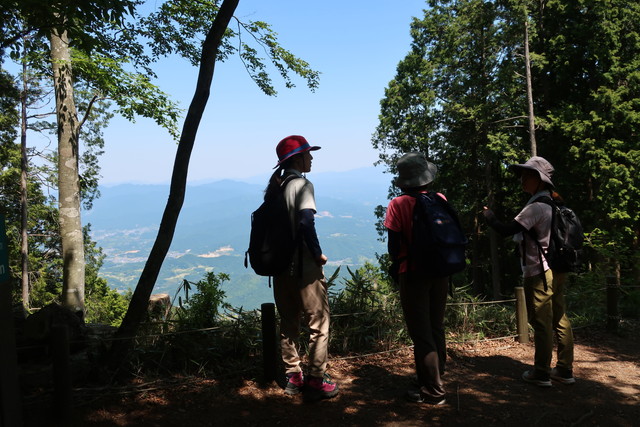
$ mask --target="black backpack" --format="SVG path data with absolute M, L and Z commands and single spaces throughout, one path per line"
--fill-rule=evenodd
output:
M 412 241 L 409 250 L 409 264 L 426 273 L 430 277 L 445 277 L 462 271 L 466 265 L 465 247 L 469 241 L 463 232 L 456 212 L 448 202 L 434 192 L 421 193 L 417 196 L 413 212 Z
M 275 276 L 284 272 L 291 264 L 294 252 L 298 243 L 293 231 L 287 206 L 284 195 L 284 189 L 291 180 L 297 178 L 294 174 L 284 180 L 279 189 L 273 196 L 265 200 L 257 210 L 252 213 L 251 220 L 251 229 L 249 247 L 245 254 L 245 269 L 247 265 L 247 255 L 251 266 L 255 273 L 262 276 Z
M 549 246 L 546 252 L 542 251 L 539 241 L 536 239 L 540 251 L 546 258 L 550 268 L 556 272 L 573 272 L 577 271 L 580 265 L 584 238 L 583 229 L 579 219 L 573 210 L 561 204 L 554 202 L 550 197 L 544 196 L 535 200 L 535 202 L 545 203 L 552 207 L 552 213 L 551 232 L 549 242 Z

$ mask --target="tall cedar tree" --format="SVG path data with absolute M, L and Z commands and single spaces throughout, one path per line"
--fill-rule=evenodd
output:
M 482 205 L 489 204 L 504 218 L 513 217 L 525 199 L 507 168 L 508 164 L 524 161 L 529 155 L 526 100 L 525 65 L 523 58 L 524 25 L 528 18 L 538 154 L 548 158 L 556 168 L 554 180 L 567 202 L 579 212 L 595 254 L 590 254 L 585 264 L 594 268 L 596 260 L 612 260 L 598 264 L 605 272 L 627 271 L 638 264 L 639 206 L 640 194 L 638 176 L 640 110 L 640 6 L 635 2 L 613 1 L 550 1 L 534 2 L 519 0 L 496 2 L 460 0 L 456 1 L 429 1 L 423 19 L 415 19 L 411 27 L 412 50 L 399 65 L 396 77 L 389 85 L 381 102 L 380 121 L 372 145 L 381 151 L 380 159 L 393 173 L 395 160 L 401 153 L 411 150 L 423 151 L 440 166 L 436 183 L 462 212 L 463 221 L 473 238 L 471 280 L 477 293 L 485 290 L 487 254 L 495 256 L 484 237 L 484 228 L 476 219 Z M 502 290 L 518 282 L 517 262 L 501 253 L 500 257 L 504 280 Z
M 524 145 L 526 118 L 526 94 L 524 90 L 524 66 L 518 51 L 522 45 L 522 34 L 515 25 L 510 25 L 512 12 L 492 2 L 471 0 L 467 1 L 429 1 L 423 18 L 414 20 L 411 26 L 412 43 L 410 53 L 398 64 L 396 77 L 390 82 L 381 104 L 380 122 L 373 139 L 373 146 L 381 151 L 380 160 L 394 173 L 395 161 L 401 153 L 413 150 L 422 151 L 440 167 L 434 186 L 443 192 L 460 211 L 464 228 L 471 238 L 469 279 L 476 293 L 485 293 L 491 272 L 488 266 L 487 240 L 476 215 L 486 203 L 501 203 L 507 190 L 501 185 L 502 161 L 520 159 Z M 497 298 L 502 289 L 494 284 L 492 292 Z M 497 256 L 497 246 L 493 240 L 494 259 L 505 259 Z M 493 268 L 493 274 L 498 275 L 501 269 Z
M 538 110 L 546 113 L 549 125 L 539 133 L 540 143 L 544 148 L 544 153 L 556 167 L 556 179 L 560 184 L 566 201 L 578 210 L 589 234 L 591 244 L 598 256 L 594 259 L 604 274 L 618 274 L 621 268 L 626 280 L 638 283 L 638 240 L 640 233 L 640 85 L 640 6 L 639 2 L 583 0 L 581 1 L 545 2 L 534 17 L 538 23 L 540 35 L 534 48 L 544 57 L 543 66 L 538 75 Z

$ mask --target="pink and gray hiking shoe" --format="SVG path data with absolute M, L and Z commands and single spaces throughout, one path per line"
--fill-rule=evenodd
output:
M 307 402 L 313 402 L 334 397 L 338 394 L 339 387 L 336 383 L 332 381 L 329 375 L 325 373 L 323 377 L 318 377 L 310 376 L 307 378 L 306 387 L 304 391 L 304 400 Z
M 304 383 L 304 376 L 302 372 L 291 373 L 287 374 L 287 383 L 284 390 L 285 393 L 291 395 L 296 395 L 300 393 L 303 389 L 305 384 Z

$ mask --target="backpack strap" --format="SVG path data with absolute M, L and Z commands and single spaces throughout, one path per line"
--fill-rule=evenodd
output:
M 298 248 L 298 274 L 301 278 L 303 275 L 303 239 L 301 234 L 296 226 L 295 237 Z M 287 175 L 281 184 L 280 188 L 283 193 L 284 191 L 288 183 L 289 183 L 295 179 L 299 179 L 304 178 L 297 175 L 292 173 L 292 174 Z
M 531 230 L 527 230 L 527 234 L 531 235 L 536 244 L 538 248 L 538 259 L 540 263 L 540 266 L 544 268 L 544 264 L 542 261 L 542 257 L 547 257 L 542 250 L 542 246 L 536 235 L 536 231 L 532 228 Z M 544 284 L 544 291 L 546 292 L 548 288 L 547 283 L 547 275 L 543 270 L 542 275 L 542 281 Z M 524 239 L 522 239 L 522 248 L 523 246 L 522 255 L 522 260 L 523 266 L 525 261 L 524 248 Z M 524 238 L 524 233 L 523 236 Z
M 286 187 L 289 183 L 295 179 L 302 178 L 294 174 L 288 174 L 281 183 L 279 187 L 279 191 L 284 194 Z M 296 239 L 299 246 L 298 253 L 301 254 L 302 240 L 300 237 L 300 233 L 296 231 Z M 300 255 L 299 266 L 300 264 L 299 271 L 300 276 L 302 276 L 302 265 L 301 267 L 302 260 L 302 256 Z M 269 276 L 268 279 L 269 289 L 272 285 L 273 276 Z M 245 268 L 247 263 L 245 254 Z
M 538 238 L 537 234 L 533 228 L 522 234 L 525 239 L 527 234 L 535 241 L 538 250 L 538 256 L 540 265 L 543 269 L 543 257 L 549 261 L 546 254 L 544 252 L 541 244 Z M 532 201 L 531 203 L 543 203 L 551 206 L 552 210 L 550 230 L 550 234 L 553 229 L 555 220 L 555 209 L 558 207 L 551 197 L 547 196 L 541 196 Z M 548 284 L 547 284 L 545 271 L 543 271 L 543 280 L 545 293 L 548 289 Z M 522 255 L 523 265 L 525 265 L 525 240 L 523 237 L 523 246 Z
M 418 205 L 420 202 L 418 198 L 427 197 L 437 201 L 435 202 L 442 204 L 459 226 L 459 220 L 456 212 L 452 208 L 448 202 L 435 191 L 430 191 L 426 192 L 412 193 L 403 192 L 403 194 L 415 198 L 415 204 L 413 208 L 412 220 L 416 219 L 415 209 L 419 209 Z M 407 271 L 410 271 L 412 258 L 411 254 L 409 254 L 410 244 L 405 237 L 404 233 L 400 233 L 401 240 L 403 241 L 407 247 L 407 256 L 400 257 L 393 263 L 397 262 L 397 269 L 399 270 L 400 264 L 406 260 L 407 264 Z M 450 274 L 448 286 L 449 294 L 453 299 L 454 295 L 454 288 L 452 278 Z M 413 229 L 413 222 L 411 226 Z

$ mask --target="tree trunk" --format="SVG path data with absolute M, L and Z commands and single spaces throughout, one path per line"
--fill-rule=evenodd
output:
M 26 145 L 27 117 L 26 105 L 27 103 L 27 68 L 26 63 L 23 63 L 23 88 L 21 96 L 21 179 L 20 183 L 21 195 L 21 279 L 22 301 L 23 307 L 26 312 L 30 306 L 29 274 L 28 267 L 29 269 L 28 258 L 29 254 L 28 247 L 28 200 L 27 183 L 28 163 Z
M 208 100 L 218 51 L 223 36 L 238 4 L 239 0 L 224 0 L 218 13 L 203 43 L 198 80 L 195 92 L 185 120 L 175 159 L 171 181 L 170 192 L 156 239 L 134 292 L 126 314 L 120 327 L 115 335 L 116 339 L 113 343 L 109 356 L 109 365 L 113 368 L 117 368 L 125 358 L 132 344 L 132 340 L 146 314 L 148 303 L 161 267 L 171 244 L 180 211 L 184 200 L 189 162 L 199 124 Z
M 525 16 L 525 38 L 524 42 L 525 58 L 526 78 L 528 109 L 528 121 L 529 135 L 531 150 L 531 156 L 537 156 L 537 145 L 535 135 L 535 123 L 534 108 L 532 90 L 532 84 L 530 60 L 528 28 L 529 28 L 528 20 L 528 16 Z
M 83 316 L 84 310 L 85 262 L 84 255 L 84 245 L 80 213 L 79 158 L 79 152 L 78 137 L 79 127 L 73 93 L 72 73 L 70 52 L 66 30 L 60 33 L 54 28 L 51 33 L 51 55 L 56 101 L 56 107 L 58 130 L 58 162 L 59 216 L 63 263 L 63 286 L 62 305 Z
M 501 273 L 498 250 L 498 239 L 496 231 L 489 227 L 489 241 L 490 249 L 491 271 L 492 295 L 494 300 L 499 300 L 501 296 Z M 495 194 L 492 183 L 491 162 L 487 161 L 485 168 L 485 180 L 487 187 L 488 201 L 488 206 L 495 206 Z

